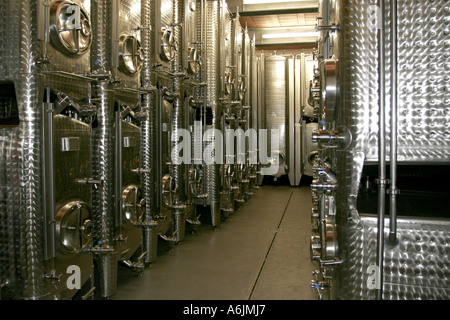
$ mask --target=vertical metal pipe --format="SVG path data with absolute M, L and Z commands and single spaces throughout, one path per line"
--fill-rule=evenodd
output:
M 123 137 L 122 122 L 122 112 L 119 110 L 115 112 L 115 175 L 114 173 L 115 179 L 114 183 L 115 185 L 115 202 L 116 215 L 115 228 L 119 230 L 119 235 L 121 235 L 123 229 L 122 222 L 123 224 L 122 217 L 123 212 L 122 203 L 122 198 L 123 172 L 122 164 L 123 160 L 123 154 L 122 141 Z
M 397 43 L 398 39 L 397 14 L 397 0 L 390 0 L 391 38 L 391 111 L 390 146 L 390 184 L 391 184 L 389 193 L 390 195 L 390 231 L 389 238 L 390 242 L 395 242 L 397 235 L 397 196 L 398 192 L 397 185 L 397 124 L 398 102 L 398 75 L 397 64 L 398 60 Z
M 146 120 L 142 123 L 141 138 L 141 165 L 143 169 L 148 171 L 142 175 L 143 198 L 145 201 L 145 210 L 143 216 L 144 223 L 148 223 L 153 220 L 155 216 L 155 189 L 152 184 L 156 171 L 154 165 L 153 155 L 155 146 L 155 124 L 154 91 L 149 89 L 153 88 L 152 77 L 152 72 L 151 59 L 153 52 L 153 32 L 151 23 L 153 11 L 152 8 L 152 0 L 141 0 L 141 23 L 143 31 L 141 34 L 141 42 L 144 52 L 144 57 L 143 66 L 141 74 L 142 80 L 142 85 L 146 92 L 143 96 L 143 104 L 142 109 L 147 115 Z M 147 227 L 143 231 L 143 247 L 146 254 L 143 261 L 148 264 L 156 260 L 157 250 L 157 243 L 158 233 L 156 229 Z
M 22 149 L 22 165 L 20 179 L 21 191 L 20 225 L 22 238 L 21 243 L 21 277 L 23 281 L 23 299 L 39 299 L 47 294 L 43 280 L 44 247 L 42 194 L 41 151 L 40 107 L 38 107 L 39 85 L 36 62 L 38 53 L 37 32 L 37 11 L 38 1 L 22 0 L 20 4 L 20 74 L 18 78 L 17 98 L 20 122 L 19 131 L 19 138 Z
M 112 159 L 114 145 L 112 139 L 113 121 L 113 92 L 110 86 L 110 82 L 108 78 L 98 80 L 93 87 L 93 94 L 98 99 L 97 118 L 98 125 L 93 134 L 93 179 L 103 181 L 102 187 L 93 190 L 93 205 L 94 245 L 103 248 L 97 259 L 98 265 L 100 289 L 100 295 L 106 299 L 115 293 L 116 285 L 117 262 L 115 256 L 106 250 L 114 247 L 114 220 L 113 209 L 114 181 L 113 177 L 114 167 Z M 92 0 L 91 5 L 92 27 L 94 31 L 91 52 L 91 70 L 105 75 L 111 69 L 110 42 L 111 30 L 109 26 L 111 11 L 111 0 Z
M 174 217 L 177 233 L 177 241 L 181 241 L 184 237 L 185 210 L 181 208 L 186 202 L 184 184 L 183 180 L 184 174 L 184 166 L 181 162 L 179 155 L 180 150 L 178 141 L 171 141 L 172 156 L 175 156 L 175 159 L 171 159 L 173 163 L 172 167 L 174 183 L 176 194 L 177 203 L 172 203 L 176 208 L 174 211 Z M 180 67 L 182 63 L 182 48 L 179 48 L 174 56 L 172 63 L 172 72 L 174 73 L 173 82 L 173 89 L 175 97 L 173 103 L 172 129 L 171 131 L 174 136 L 178 138 L 180 129 L 183 129 L 184 113 L 184 105 L 181 98 Z M 182 0 L 173 0 L 173 13 L 174 35 L 175 38 L 178 43 L 183 43 L 182 39 L 183 5 Z
M 53 154 L 54 150 L 53 141 L 53 121 L 54 115 L 52 106 L 47 100 L 47 103 L 43 103 L 42 108 L 43 140 L 43 186 L 44 191 L 43 195 L 45 206 L 45 210 L 44 210 L 46 218 L 44 220 L 46 225 L 44 231 L 46 235 L 47 243 L 44 253 L 44 259 L 47 260 L 52 259 L 52 263 L 54 263 L 53 259 L 56 255 L 55 238 L 55 197 L 54 174 L 53 170 L 54 164 Z M 49 88 L 47 88 L 47 97 L 49 101 L 50 95 Z
M 206 99 L 207 105 L 212 110 L 212 129 L 216 129 L 220 130 L 220 106 L 218 102 L 219 88 L 220 53 L 220 38 L 219 36 L 221 28 L 220 23 L 220 10 L 221 4 L 220 0 L 206 0 L 207 17 L 206 26 L 207 49 L 206 56 L 206 65 L 207 87 Z M 212 226 L 216 227 L 220 225 L 220 209 L 219 186 L 219 165 L 215 163 L 206 165 L 207 190 L 209 203 L 211 210 Z
M 385 210 L 386 188 L 386 139 L 385 98 L 385 9 L 384 0 L 380 0 L 381 4 L 380 9 L 382 18 L 378 30 L 378 38 L 379 80 L 379 128 L 378 139 L 379 143 L 378 148 L 379 167 L 378 192 L 378 219 L 377 223 L 378 227 L 377 242 L 377 259 L 378 275 L 377 299 L 382 301 L 383 295 L 383 278 L 384 256 L 384 228 Z

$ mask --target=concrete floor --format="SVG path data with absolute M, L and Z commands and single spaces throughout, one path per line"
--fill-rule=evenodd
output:
M 242 207 L 220 224 L 219 230 L 212 230 L 211 225 L 203 224 L 197 233 L 187 234 L 184 241 L 168 250 L 158 253 L 158 259 L 137 278 L 130 270 L 120 267 L 118 273 L 117 293 L 112 299 L 117 300 L 317 300 L 317 295 L 311 291 L 310 284 L 315 267 L 311 262 L 309 256 L 309 248 L 311 224 L 311 194 L 309 185 L 293 188 L 286 185 L 271 185 L 264 185 Z

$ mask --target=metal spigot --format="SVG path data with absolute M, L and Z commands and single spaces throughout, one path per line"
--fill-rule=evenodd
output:
M 320 148 L 339 148 L 344 150 L 348 148 L 352 141 L 352 134 L 348 128 L 342 126 L 339 131 L 323 130 L 317 130 L 313 131 L 311 139 L 313 143 L 317 143 Z

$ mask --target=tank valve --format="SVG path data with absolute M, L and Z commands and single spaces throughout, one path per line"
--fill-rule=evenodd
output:
M 312 273 L 314 280 L 311 280 L 310 286 L 313 289 L 317 292 L 319 300 L 323 300 L 324 297 L 322 292 L 325 290 L 328 290 L 331 286 L 329 278 L 326 274 L 326 269 L 322 272 L 318 270 L 314 270 Z
M 143 174 L 147 174 L 151 173 L 151 169 L 150 169 L 139 168 L 135 169 L 130 170 L 134 173 Z
M 319 261 L 321 257 L 322 243 L 321 245 L 320 237 L 316 235 L 313 235 L 311 238 L 311 243 L 310 247 L 311 251 L 310 250 L 311 256 L 311 261 Z
M 318 144 L 320 148 L 340 148 L 344 150 L 348 148 L 352 141 L 352 136 L 350 131 L 345 127 L 341 127 L 340 131 L 323 130 L 319 130 L 313 131 L 312 136 L 312 142 Z
M 82 178 L 80 179 L 76 179 L 76 183 L 84 184 L 101 185 L 99 186 L 103 185 L 103 181 L 101 180 L 95 180 L 91 178 Z
M 76 183 L 84 184 L 89 185 L 89 184 L 93 186 L 93 188 L 97 190 L 98 188 L 103 186 L 103 180 L 95 180 L 91 178 L 83 178 L 79 179 L 76 179 Z

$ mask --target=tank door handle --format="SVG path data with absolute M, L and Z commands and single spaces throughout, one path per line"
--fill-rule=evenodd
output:
M 130 170 L 134 173 L 144 174 L 148 174 L 151 173 L 151 169 L 150 169 L 139 168 L 135 169 Z
M 103 186 L 103 180 L 95 180 L 91 178 L 79 178 L 81 179 L 76 179 L 76 183 L 83 184 L 89 185 L 87 184 L 93 185 L 96 190 L 99 186 Z

